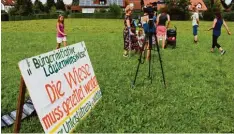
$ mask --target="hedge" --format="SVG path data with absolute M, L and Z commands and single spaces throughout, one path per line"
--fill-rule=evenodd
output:
M 230 12 L 223 12 L 222 14 L 223 18 L 227 21 L 234 21 L 234 11 Z M 204 12 L 203 16 L 203 20 L 212 21 L 214 18 L 214 12 L 210 11 L 205 11 L 207 12 Z
M 73 13 L 71 14 L 67 17 L 72 18 L 99 18 L 114 19 L 119 19 L 124 17 L 120 16 L 115 16 L 114 14 L 110 13 Z
M 120 16 L 115 16 L 114 14 L 110 13 L 72 13 L 64 17 L 73 18 L 95 18 L 99 19 L 97 18 L 108 19 L 122 19 L 124 18 L 124 14 L 123 14 Z M 35 14 L 37 15 L 25 16 L 18 16 L 20 15 L 13 16 L 9 16 L 9 20 L 12 21 L 28 20 L 43 19 L 57 19 L 58 15 L 59 14 Z M 140 15 L 142 15 L 142 13 L 133 13 L 132 16 L 133 18 L 137 18 Z
M 234 11 L 230 12 L 224 12 L 223 14 L 223 18 L 226 20 L 230 21 L 234 21 Z
M 13 16 L 9 16 L 9 20 L 12 21 L 28 20 L 45 19 L 57 19 L 58 18 L 58 14 L 35 14 L 37 15 L 25 16 L 18 16 L 20 15 Z
M 6 13 L 1 13 L 1 21 L 9 21 L 9 15 Z
M 122 19 L 124 18 L 124 14 L 123 14 L 120 16 L 115 16 L 114 14 L 108 13 L 72 13 L 67 16 L 69 18 L 95 18 L 112 19 Z M 2 13 L 2 18 L 5 18 L 1 20 L 3 20 L 7 21 L 9 17 L 10 22 L 11 21 L 27 20 L 44 19 L 57 19 L 58 15 L 59 14 L 38 14 L 30 16 L 8 16 L 4 14 L 4 16 Z M 203 20 L 205 20 L 212 21 L 214 18 L 214 13 L 210 11 L 208 11 L 203 13 Z M 234 11 L 230 12 L 224 12 L 223 15 L 224 19 L 228 21 L 234 21 Z M 174 20 L 186 20 L 190 17 L 187 15 L 183 15 L 171 14 L 171 19 Z M 132 18 L 136 18 L 140 15 L 142 15 L 142 13 L 133 13 L 132 16 Z

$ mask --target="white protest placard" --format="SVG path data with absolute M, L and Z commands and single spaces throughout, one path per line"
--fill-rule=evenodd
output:
M 37 114 L 45 132 L 48 133 L 67 133 L 72 132 L 75 127 L 80 121 L 91 109 L 98 101 L 102 96 L 89 56 L 84 41 L 76 44 L 72 45 L 56 50 L 23 60 L 19 62 L 19 67 L 24 80 L 37 113 Z

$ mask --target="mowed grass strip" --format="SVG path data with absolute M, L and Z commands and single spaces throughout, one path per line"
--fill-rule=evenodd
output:
M 167 90 L 163 86 L 160 66 L 157 52 L 153 50 L 153 84 L 144 79 L 148 76 L 148 61 L 140 67 L 135 89 L 130 88 L 131 81 L 133 80 L 138 62 L 138 55 L 134 55 L 130 58 L 125 58 L 122 56 L 123 52 L 123 20 L 101 19 L 65 19 L 65 29 L 68 35 L 68 44 L 73 44 L 81 41 L 85 41 L 93 67 L 103 94 L 102 98 L 87 118 L 80 122 L 75 132 L 234 132 L 234 38 L 233 34 L 229 37 L 223 27 L 222 35 L 219 39 L 220 45 L 228 52 L 222 57 L 216 48 L 215 53 L 210 53 L 212 38 L 211 32 L 204 31 L 211 27 L 212 22 L 208 22 L 202 21 L 199 28 L 199 41 L 196 46 L 193 42 L 192 27 L 190 21 L 172 21 L 171 27 L 177 26 L 177 49 L 170 49 L 160 50 L 167 84 Z M 2 22 L 2 58 L 1 64 L 2 66 L 2 94 L 1 111 L 3 115 L 16 109 L 17 100 L 19 91 L 20 73 L 17 65 L 20 60 L 53 50 L 56 46 L 56 19 L 52 20 L 40 20 L 9 22 Z M 21 128 L 21 133 L 34 132 L 42 133 L 43 131 L 37 116 L 23 120 Z M 229 29 L 234 34 L 234 22 L 228 22 Z M 1 129 L 3 133 L 13 132 L 13 127 Z

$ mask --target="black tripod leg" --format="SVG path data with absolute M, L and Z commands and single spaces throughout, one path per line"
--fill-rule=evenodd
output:
M 134 79 L 131 86 L 132 86 L 132 89 L 135 85 L 135 84 L 138 73 L 140 65 L 141 64 L 145 63 L 143 62 L 144 63 L 141 62 L 142 58 L 142 57 L 144 50 L 142 50 L 140 56 L 138 60 L 139 61 L 137 67 L 137 68 Z M 144 49 L 146 42 L 146 38 L 145 38 L 142 48 Z
M 149 66 L 148 77 L 151 81 L 152 84 L 151 70 L 151 59 L 152 55 L 151 57 L 152 43 L 152 35 L 149 35 L 149 48 L 148 53 L 149 51 L 149 58 L 148 56 L 149 60 Z
M 164 73 L 162 63 L 161 57 L 159 49 L 159 46 L 158 41 L 156 36 L 155 40 L 156 38 L 156 45 L 159 57 L 159 59 L 161 67 L 163 79 L 164 85 L 166 89 L 166 85 Z
M 135 84 L 138 73 L 141 62 L 141 55 L 142 55 L 141 53 L 139 60 L 138 58 L 139 61 L 137 67 L 136 73 L 134 79 L 134 80 L 131 86 L 132 86 L 132 89 L 135 85 Z

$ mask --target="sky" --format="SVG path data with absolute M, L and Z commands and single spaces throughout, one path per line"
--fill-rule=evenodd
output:
M 66 4 L 68 4 L 72 3 L 72 0 L 64 0 L 62 1 Z M 46 0 L 40 0 L 44 5 L 46 2 Z M 35 0 L 32 0 L 33 4 Z M 53 0 L 56 2 L 57 2 L 57 0 Z

